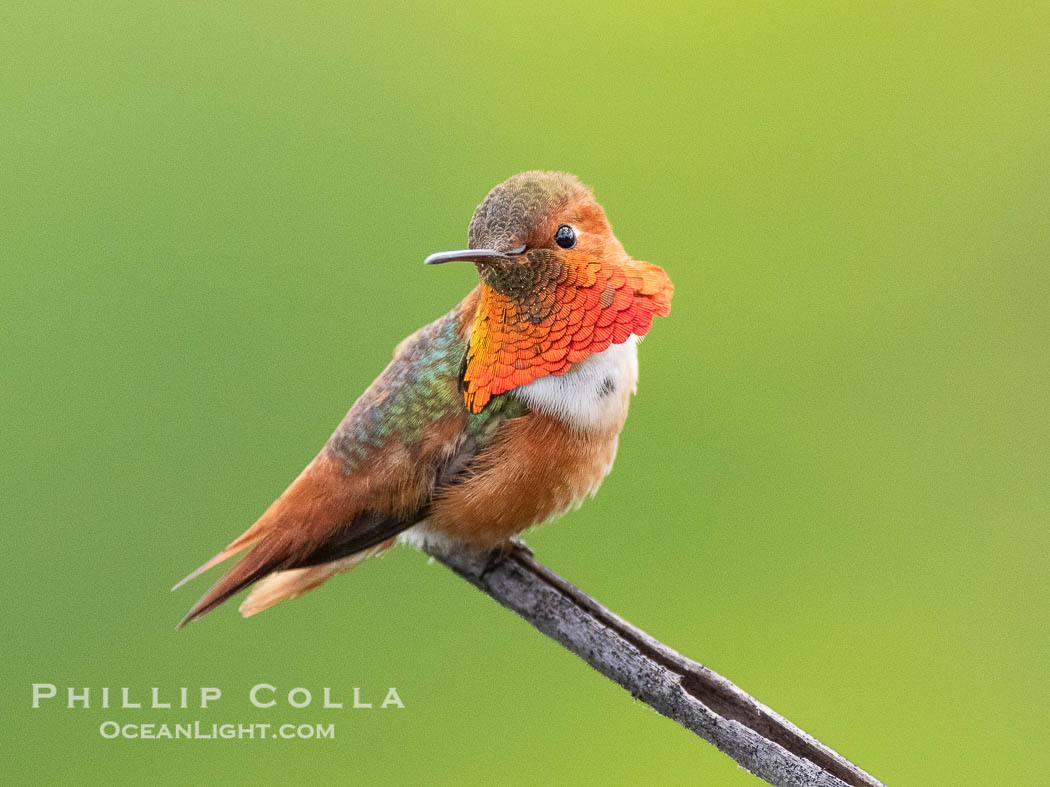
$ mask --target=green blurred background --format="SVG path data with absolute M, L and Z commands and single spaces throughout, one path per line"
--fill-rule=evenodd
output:
M 0 320 L 3 636 L 0 701 L 5 776 L 19 782 L 274 781 L 747 784 L 757 782 L 710 746 L 654 713 L 451 574 L 405 548 L 247 622 L 229 605 L 180 633 L 173 627 L 209 581 L 169 594 L 168 587 L 250 524 L 314 454 L 402 337 L 449 309 L 475 282 L 471 266 L 424 269 L 425 253 L 463 245 L 471 212 L 492 185 L 525 168 L 566 168 L 594 187 L 629 252 L 664 266 L 677 285 L 673 311 L 642 344 L 642 378 L 614 471 L 595 501 L 527 539 L 543 561 L 652 634 L 716 669 L 889 784 L 1040 783 L 1047 771 L 1050 430 L 1050 231 L 1050 6 L 986 1 L 966 3 L 675 3 L 567 5 L 268 3 L 5 3 L 0 11 Z M 335 742 L 102 741 L 97 725 L 104 721 L 336 722 Z M 29 710 L 32 681 L 69 686 L 222 687 L 226 698 L 210 711 Z M 406 710 L 252 710 L 244 694 L 256 682 L 370 693 L 399 688 Z

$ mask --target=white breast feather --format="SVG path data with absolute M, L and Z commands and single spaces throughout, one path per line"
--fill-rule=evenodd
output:
M 513 394 L 533 410 L 547 413 L 581 430 L 620 428 L 625 417 L 627 401 L 636 389 L 638 374 L 637 347 L 638 337 L 632 335 L 625 343 L 611 345 L 606 351 L 590 355 L 563 376 L 545 376 L 514 390 Z

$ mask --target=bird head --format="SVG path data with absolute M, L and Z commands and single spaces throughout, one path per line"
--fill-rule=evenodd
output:
M 431 254 L 425 261 L 428 265 L 460 260 L 475 262 L 481 282 L 461 383 L 469 410 L 479 413 L 491 397 L 543 376 L 564 374 L 589 355 L 647 332 L 653 316 L 668 315 L 673 286 L 660 267 L 631 259 L 613 233 L 603 210 L 590 191 L 572 175 L 558 172 L 529 171 L 514 176 L 492 189 L 475 211 L 468 230 L 468 249 Z
M 499 291 L 512 291 L 520 298 L 531 287 L 543 288 L 549 267 L 568 267 L 583 259 L 602 260 L 626 256 L 623 247 L 613 234 L 604 212 L 589 190 L 568 173 L 531 171 L 518 174 L 493 188 L 475 211 L 468 229 L 468 249 L 431 254 L 426 260 L 426 264 L 437 264 L 456 260 L 468 260 L 476 263 L 482 282 Z

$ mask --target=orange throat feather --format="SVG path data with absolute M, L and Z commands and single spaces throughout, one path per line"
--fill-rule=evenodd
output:
M 520 281 L 519 267 L 488 268 L 484 271 L 462 378 L 464 396 L 469 411 L 479 414 L 492 397 L 547 375 L 563 375 L 591 354 L 605 351 L 611 344 L 623 343 L 632 335 L 645 336 L 654 317 L 668 315 L 674 287 L 662 269 L 651 263 L 633 260 L 625 255 L 615 260 L 596 260 L 583 255 L 560 257 L 550 254 L 529 267 L 529 282 Z

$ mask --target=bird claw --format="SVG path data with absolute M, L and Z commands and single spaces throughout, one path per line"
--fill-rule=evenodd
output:
M 515 538 L 511 538 L 504 544 L 492 550 L 486 555 L 485 564 L 479 575 L 479 580 L 483 580 L 490 572 L 494 570 L 516 551 L 520 551 L 531 558 L 534 554 L 533 550 L 521 540 Z
M 483 582 L 488 574 L 497 568 L 505 560 L 510 551 L 505 548 L 499 547 L 490 551 L 486 556 L 484 565 L 478 577 L 479 581 Z

